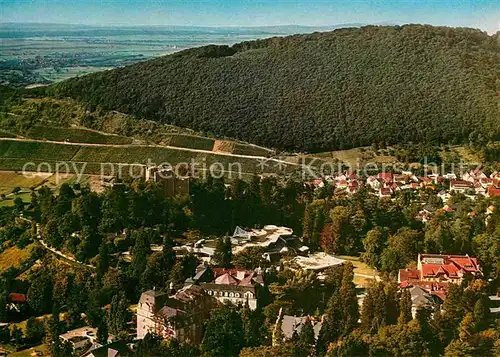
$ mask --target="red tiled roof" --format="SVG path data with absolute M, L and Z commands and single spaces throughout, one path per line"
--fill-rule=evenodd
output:
M 401 282 L 409 280 L 419 280 L 420 278 L 420 272 L 417 270 L 404 269 L 400 269 L 399 272 L 399 278 Z
M 18 303 L 23 303 L 27 301 L 26 296 L 25 294 L 17 293 L 10 293 L 9 295 L 9 299 L 11 302 Z
M 380 189 L 380 195 L 391 195 L 392 193 L 390 188 L 389 187 L 385 187 Z
M 458 180 L 452 180 L 450 183 L 451 186 L 454 187 L 464 187 L 468 188 L 472 187 L 472 183 L 468 181 Z
M 488 196 L 491 197 L 500 197 L 500 188 L 496 188 L 492 186 L 491 185 L 488 189 Z
M 383 173 L 379 173 L 377 177 L 380 178 L 384 179 L 388 179 L 392 180 L 393 178 L 393 173 L 389 172 L 381 172 Z
M 433 277 L 439 275 L 445 275 L 451 278 L 457 278 L 459 277 L 458 273 L 459 269 L 453 264 L 439 265 L 441 264 L 424 264 L 423 262 L 422 267 L 422 275 L 425 277 Z
M 220 276 L 215 279 L 215 284 L 228 285 L 238 285 L 238 281 L 234 278 L 228 273 L 224 273 L 226 274 Z

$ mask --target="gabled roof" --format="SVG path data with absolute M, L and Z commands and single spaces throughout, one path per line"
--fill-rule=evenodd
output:
M 313 320 L 310 316 L 298 317 L 294 316 L 284 315 L 281 322 L 281 326 L 283 334 L 286 339 L 289 339 L 293 337 L 294 332 L 299 334 L 307 320 L 311 320 L 311 323 L 313 327 L 315 338 L 317 339 L 319 335 L 321 329 L 322 323 L 319 321 Z
M 124 341 L 118 341 L 95 349 L 88 352 L 81 357 L 115 357 L 132 356 L 134 352 L 132 352 Z
M 215 284 L 226 285 L 238 285 L 238 281 L 234 278 L 228 273 L 226 273 L 220 276 L 215 279 Z

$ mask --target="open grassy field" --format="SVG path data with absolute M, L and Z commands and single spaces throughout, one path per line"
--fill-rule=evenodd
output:
M 377 271 L 366 264 L 360 261 L 359 257 L 349 256 L 338 256 L 338 258 L 348 261 L 352 263 L 354 267 L 354 277 L 353 282 L 357 285 L 361 286 L 366 287 L 375 280 L 378 275 Z
M 22 263 L 24 261 L 29 258 L 31 250 L 34 246 L 34 244 L 30 244 L 23 249 L 21 249 L 16 246 L 10 247 L 6 249 L 0 253 L 0 274 L 7 270 L 11 267 L 19 267 Z
M 42 344 L 37 346 L 27 349 L 21 351 L 15 352 L 10 353 L 9 356 L 14 357 L 26 357 L 41 356 L 45 357 L 46 356 L 50 356 L 50 352 L 48 346 L 44 344 Z
M 36 187 L 40 185 L 46 181 L 50 176 L 50 174 L 36 173 L 25 175 L 11 171 L 0 171 L 0 193 L 9 194 L 15 187 L 19 187 L 22 189 L 28 189 Z
M 122 136 L 105 134 L 91 130 L 79 128 L 65 128 L 41 126 L 34 126 L 26 132 L 26 137 L 37 139 L 42 139 L 54 141 L 64 141 L 81 143 L 100 144 L 110 144 L 115 145 L 128 144 L 132 143 L 132 139 L 127 137 Z
M 71 175 L 61 174 L 42 173 L 29 172 L 23 173 L 11 171 L 0 171 L 0 193 L 9 194 L 16 187 L 20 187 L 22 191 L 27 191 L 38 187 L 44 185 L 50 188 L 56 188 L 64 183 L 71 183 L 76 179 L 76 175 L 70 174 Z

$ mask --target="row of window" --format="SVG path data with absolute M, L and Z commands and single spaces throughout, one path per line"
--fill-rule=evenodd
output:
M 254 294 L 251 292 L 246 292 L 243 294 L 241 294 L 237 292 L 236 293 L 232 292 L 225 292 L 213 291 L 209 290 L 207 291 L 208 295 L 209 295 L 217 297 L 218 296 L 225 297 L 238 298 L 242 297 L 251 299 L 254 298 Z

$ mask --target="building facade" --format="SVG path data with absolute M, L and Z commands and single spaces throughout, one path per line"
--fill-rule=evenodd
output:
M 168 293 L 156 290 L 151 290 L 147 291 L 142 294 L 137 307 L 137 338 L 142 339 L 148 333 L 153 333 L 163 338 L 175 338 L 183 342 L 190 342 L 196 344 L 201 343 L 203 322 L 209 317 L 210 310 L 215 306 L 215 302 L 213 298 L 207 294 L 200 286 L 194 285 L 189 285 L 170 295 Z

